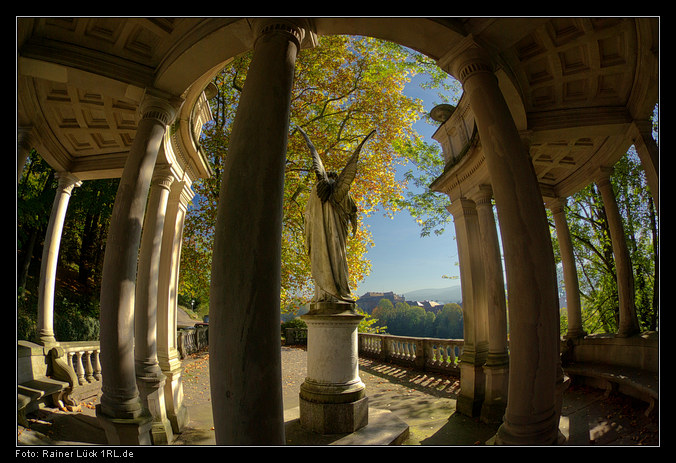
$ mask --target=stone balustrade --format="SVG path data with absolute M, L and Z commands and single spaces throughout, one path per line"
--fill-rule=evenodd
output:
M 192 327 L 183 327 L 178 330 L 177 335 L 177 349 L 182 359 L 188 355 L 206 348 L 209 344 L 209 335 L 208 337 L 209 326 L 205 324 L 199 324 Z
M 71 341 L 69 342 L 60 342 L 59 345 L 64 350 L 68 365 L 75 373 L 78 380 L 78 384 L 74 386 L 70 397 L 76 402 L 81 402 L 99 396 L 102 383 L 102 370 L 100 362 L 100 346 L 99 341 Z
M 359 333 L 359 353 L 364 356 L 415 368 L 419 370 L 451 374 L 459 374 L 458 360 L 463 351 L 464 339 L 446 339 L 411 337 L 366 333 Z
M 64 350 L 67 357 L 68 365 L 73 368 L 78 378 L 79 384 L 83 385 L 97 381 L 101 381 L 101 367 L 99 359 L 100 351 L 100 346 L 98 341 L 78 341 L 76 342 L 61 342 L 59 344 Z

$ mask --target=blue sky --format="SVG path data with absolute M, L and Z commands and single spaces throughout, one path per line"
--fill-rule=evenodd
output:
M 442 277 L 442 275 L 459 277 L 458 256 L 453 225 L 449 222 L 442 235 L 431 234 L 425 237 L 420 236 L 420 227 L 406 211 L 402 211 L 392 219 L 385 217 L 380 213 L 376 213 L 364 220 L 370 229 L 375 246 L 369 249 L 367 257 L 372 263 L 371 274 L 354 290 L 358 296 L 370 291 L 393 291 L 398 294 L 418 289 L 441 288 L 459 284 L 459 279 L 450 280 Z M 421 99 L 427 112 L 441 102 L 435 92 L 420 89 L 418 79 L 414 79 L 404 90 L 405 94 Z M 427 143 L 438 144 L 432 137 L 436 127 L 424 121 L 420 121 L 414 126 Z M 399 169 L 399 179 L 411 166 L 404 166 Z

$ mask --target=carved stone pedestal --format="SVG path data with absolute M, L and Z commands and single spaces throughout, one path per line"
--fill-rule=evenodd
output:
M 149 413 L 145 412 L 139 416 L 134 418 L 113 418 L 101 412 L 101 406 L 98 405 L 96 411 L 98 422 L 104 430 L 109 445 L 152 445 L 151 435 L 151 431 L 153 424 L 153 418 Z
M 368 400 L 365 396 L 365 386 L 359 377 L 358 358 L 358 325 L 363 316 L 356 314 L 354 304 L 344 303 L 323 303 L 311 303 L 309 313 L 301 317 L 308 326 L 307 378 L 300 388 L 300 423 L 305 429 L 322 434 L 352 433 L 368 424 Z

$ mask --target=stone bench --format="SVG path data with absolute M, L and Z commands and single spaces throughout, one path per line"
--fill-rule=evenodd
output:
M 67 365 L 63 349 L 59 347 L 48 348 L 26 341 L 19 341 L 17 347 L 17 419 L 20 424 L 27 426 L 26 415 L 39 409 L 40 405 L 45 404 L 61 407 L 73 404 L 69 396 L 77 381 L 77 377 L 72 369 Z
M 65 390 L 70 386 L 68 382 L 58 380 L 47 377 L 34 379 L 17 385 L 17 403 L 18 421 L 25 427 L 26 423 L 25 414 L 36 410 L 45 399 L 52 400 L 53 396 L 59 394 Z
M 622 337 L 611 334 L 593 334 L 582 337 L 564 340 L 562 346 L 562 367 L 567 374 L 588 385 L 605 389 L 607 394 L 615 390 L 626 395 L 640 399 L 648 403 L 647 415 L 653 411 L 659 398 L 659 332 L 647 331 L 630 337 Z
M 615 391 L 640 399 L 648 403 L 648 407 L 645 412 L 646 416 L 650 415 L 654 409 L 659 398 L 659 375 L 653 372 L 637 368 L 618 366 L 587 362 L 565 364 L 563 368 L 566 374 L 572 377 L 581 377 L 585 378 L 584 384 L 604 389 L 606 396 Z

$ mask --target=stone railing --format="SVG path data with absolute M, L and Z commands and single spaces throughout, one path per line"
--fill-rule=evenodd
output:
M 307 344 L 307 329 L 303 328 L 285 328 L 285 344 L 292 345 Z
M 177 349 L 182 359 L 190 354 L 204 349 L 209 346 L 209 340 L 208 332 L 209 328 L 208 324 L 198 324 L 193 327 L 183 327 L 178 330 L 177 335 Z
M 76 401 L 84 401 L 93 397 L 97 396 L 100 392 L 102 377 L 100 358 L 100 345 L 99 341 L 72 341 L 68 342 L 60 342 L 59 345 L 65 352 L 67 360 L 68 366 L 72 368 L 76 375 L 79 384 L 74 386 L 71 394 Z
M 426 371 L 451 374 L 459 374 L 458 360 L 462 352 L 464 340 L 460 339 L 444 339 L 411 337 L 366 333 L 359 333 L 359 353 L 363 356 L 414 368 L 422 371 Z
M 76 374 L 80 385 L 91 383 L 97 381 L 101 381 L 101 367 L 99 358 L 100 352 L 100 345 L 99 341 L 74 341 L 72 342 L 60 342 L 59 344 L 64 350 L 67 357 L 68 365 L 72 367 Z

